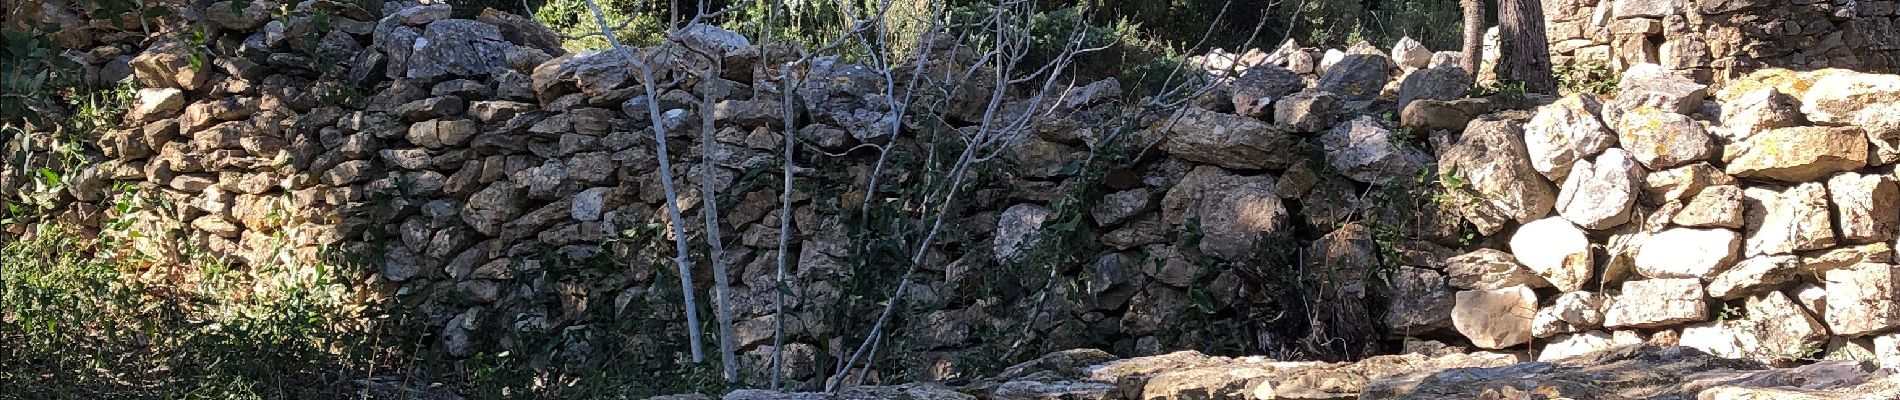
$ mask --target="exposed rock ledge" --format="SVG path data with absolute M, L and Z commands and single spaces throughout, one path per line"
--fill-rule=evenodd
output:
M 1286 362 L 1254 357 L 1213 357 L 1190 351 L 1119 360 L 1104 352 L 1088 349 L 1057 352 L 1012 367 L 995 377 L 958 386 L 930 383 L 859 387 L 832 393 L 789 393 L 744 389 L 723 396 L 725 400 L 917 399 L 1082 400 L 1141 399 L 1687 399 L 1710 400 L 1892 399 L 1900 398 L 1900 375 L 1856 361 L 1836 360 L 1778 369 L 1753 361 L 1720 358 L 1689 347 L 1662 347 L 1631 345 L 1552 362 L 1529 362 L 1520 355 L 1492 352 L 1390 355 L 1374 357 L 1352 363 Z M 706 399 L 696 395 L 655 397 L 674 400 Z

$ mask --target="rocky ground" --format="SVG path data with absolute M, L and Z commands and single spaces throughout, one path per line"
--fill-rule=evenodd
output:
M 1121 360 L 1098 350 L 1075 350 L 1053 353 L 1013 366 L 995 377 L 953 384 L 926 383 L 852 388 L 834 393 L 791 393 L 741 389 L 722 397 L 727 400 L 810 399 L 1008 399 L 1012 400 L 1187 399 L 1651 399 L 1741 400 L 1750 399 L 1889 399 L 1900 397 L 1900 378 L 1890 369 L 1879 369 L 1854 361 L 1830 361 L 1789 368 L 1770 368 L 1756 362 L 1716 357 L 1689 347 L 1621 346 L 1556 362 L 1533 362 L 1520 355 L 1489 352 L 1464 353 L 1442 348 L 1435 352 L 1377 356 L 1350 363 L 1288 362 L 1254 357 L 1212 357 L 1190 351 Z M 708 397 L 689 395 L 653 398 L 679 400 Z

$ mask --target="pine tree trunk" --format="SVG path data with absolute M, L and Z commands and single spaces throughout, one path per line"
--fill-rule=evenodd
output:
M 1461 67 L 1465 69 L 1468 74 L 1474 78 L 1478 76 L 1483 45 L 1482 40 L 1487 26 L 1485 22 L 1485 0 L 1461 0 L 1463 11 L 1463 47 L 1460 62 Z
M 1552 69 L 1545 30 L 1545 21 L 1540 0 L 1499 0 L 1500 35 L 1505 43 L 1502 50 L 1505 54 L 1498 71 L 1501 79 L 1523 82 L 1527 91 L 1537 93 L 1555 93 L 1556 84 Z

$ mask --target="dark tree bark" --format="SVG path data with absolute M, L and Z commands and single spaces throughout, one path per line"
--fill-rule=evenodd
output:
M 1556 83 L 1552 70 L 1545 28 L 1545 21 L 1540 0 L 1499 0 L 1500 35 L 1505 44 L 1502 49 L 1504 58 L 1500 64 L 1498 73 L 1501 79 L 1523 82 L 1527 91 L 1537 93 L 1555 93 Z
M 1470 76 L 1476 79 L 1479 75 L 1479 69 L 1483 47 L 1482 39 L 1487 26 L 1485 22 L 1485 0 L 1461 0 L 1463 11 L 1463 46 L 1460 64 Z

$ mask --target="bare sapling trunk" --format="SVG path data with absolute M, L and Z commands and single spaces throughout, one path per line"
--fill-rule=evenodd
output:
M 666 131 L 659 106 L 659 95 L 654 83 L 652 68 L 633 50 L 623 48 L 594 0 L 586 1 L 613 52 L 624 52 L 630 65 L 641 75 L 641 83 L 648 99 L 648 110 L 655 141 L 659 175 L 661 181 L 676 249 L 675 263 L 678 268 L 687 323 L 686 331 L 692 360 L 696 363 L 704 361 L 703 346 L 699 331 L 698 311 L 691 275 L 692 270 L 685 231 L 686 226 L 679 205 L 678 194 L 671 177 L 672 172 L 666 144 Z
M 701 208 L 705 223 L 705 235 L 710 249 L 709 260 L 713 267 L 716 317 L 719 328 L 720 355 L 723 375 L 727 382 L 738 381 L 735 336 L 733 321 L 728 269 L 724 261 L 724 247 L 721 239 L 715 173 L 716 166 L 712 158 L 715 151 L 715 138 L 716 131 L 713 108 L 715 93 L 710 84 L 716 81 L 721 66 L 717 56 L 710 56 L 712 69 L 706 72 L 706 80 L 701 82 L 699 113 L 701 117 L 701 145 L 702 161 L 700 170 L 702 195 Z
M 796 79 L 792 76 L 790 66 L 780 66 L 780 73 L 784 83 L 781 87 L 783 121 L 785 129 L 783 133 L 783 175 L 780 197 L 781 206 L 779 222 L 780 235 L 776 252 L 777 260 L 777 268 L 773 290 L 775 295 L 775 315 L 770 390 L 777 390 L 781 388 L 781 373 L 783 362 L 784 331 L 783 322 L 786 316 L 784 307 L 788 265 L 788 251 L 792 229 L 792 199 L 794 164 L 794 154 L 796 146 L 795 117 L 792 105 L 792 88 L 796 86 Z
M 1485 21 L 1485 0 L 1462 0 L 1463 22 L 1463 46 L 1459 65 L 1474 79 L 1479 76 L 1483 49 L 1483 37 L 1487 27 Z

